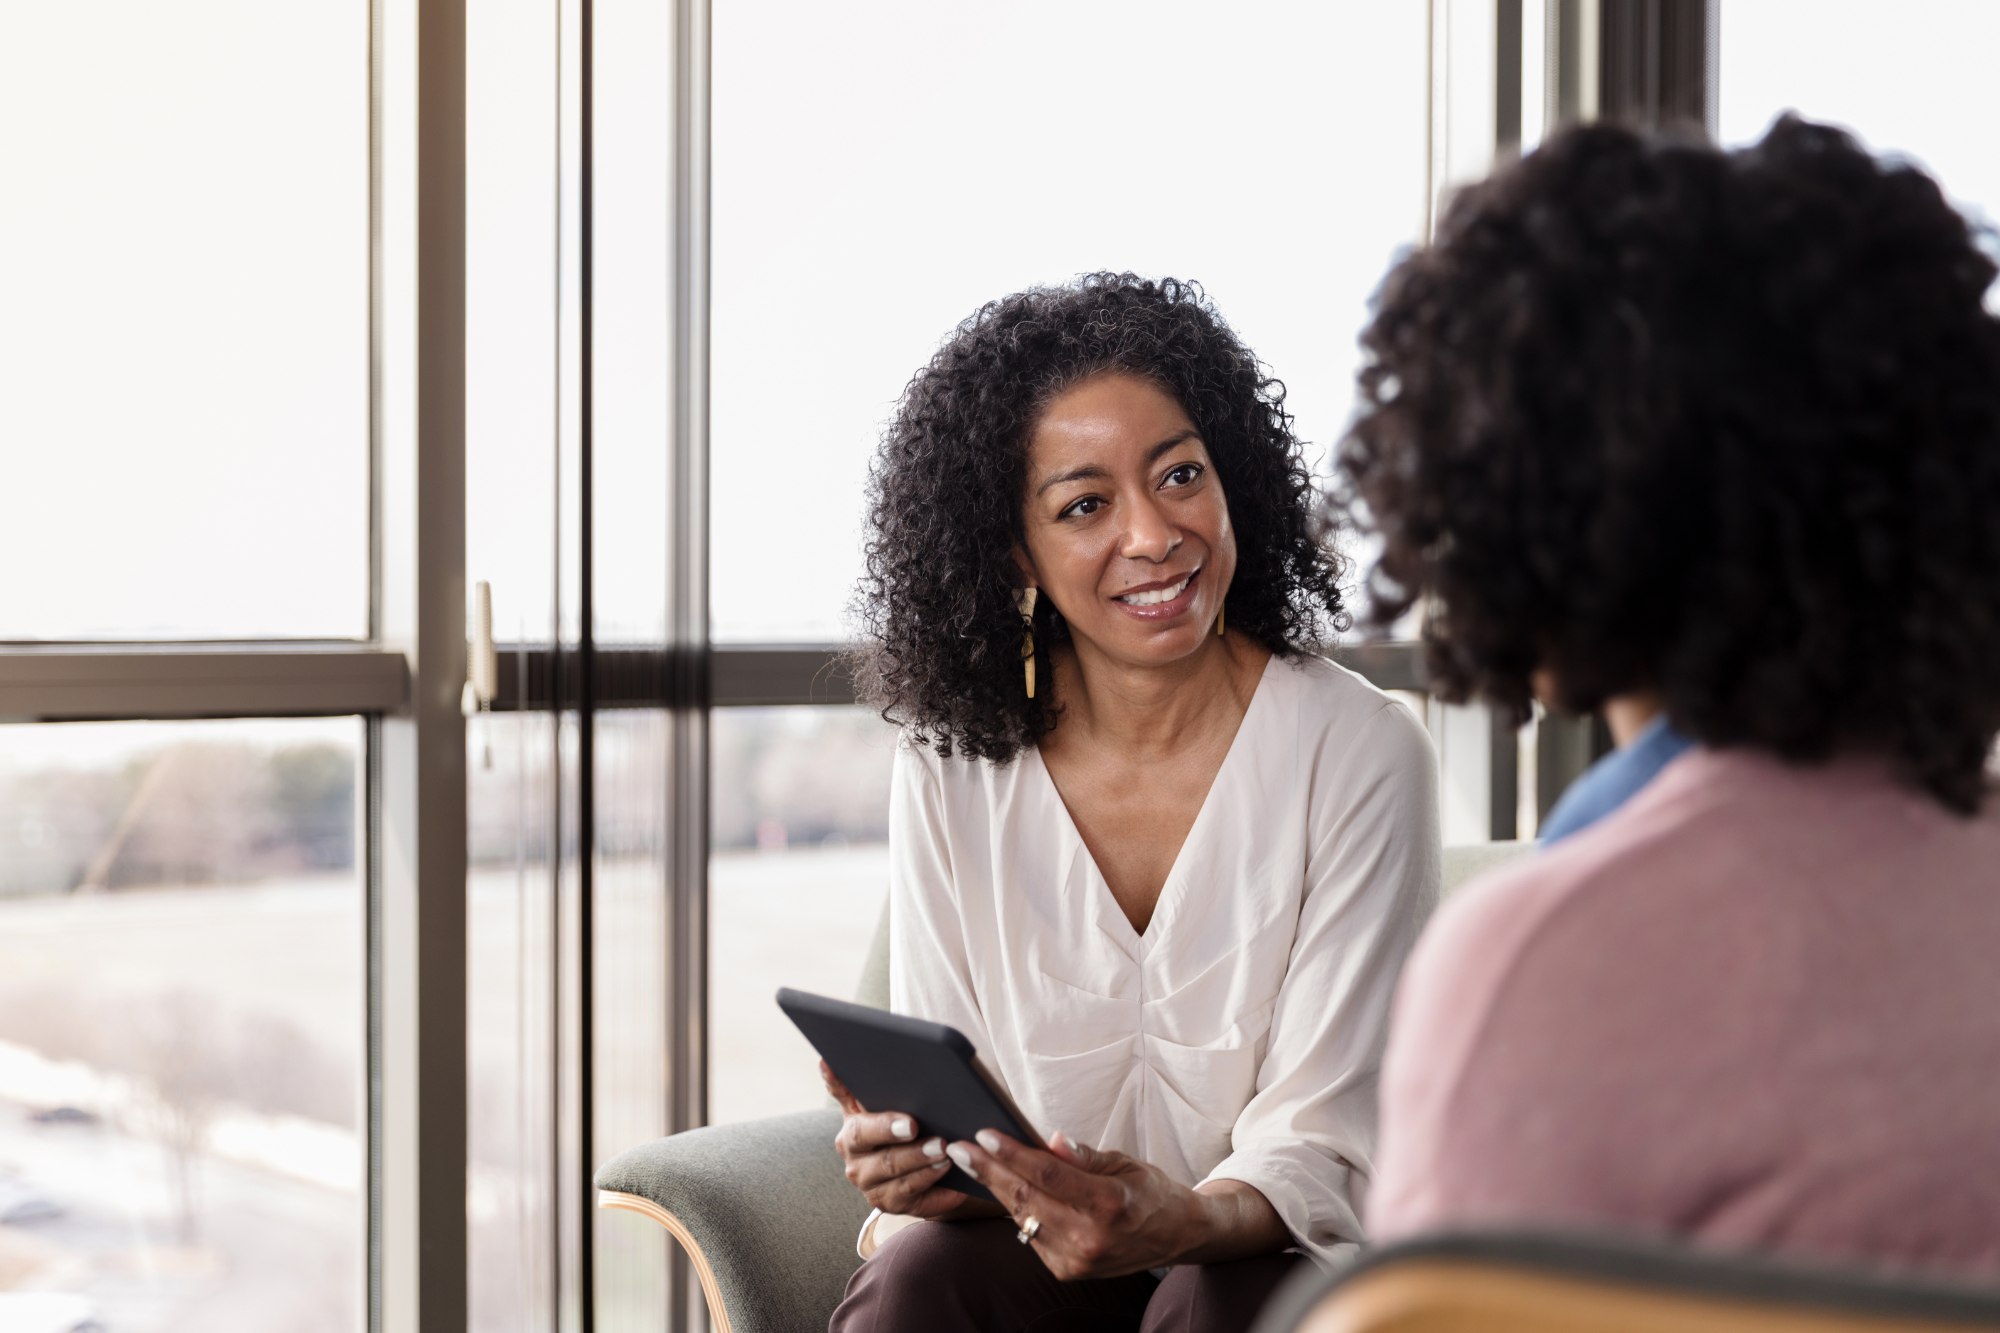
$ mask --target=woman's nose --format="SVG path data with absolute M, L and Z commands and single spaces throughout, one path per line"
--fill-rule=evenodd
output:
M 1183 538 L 1177 527 L 1169 522 L 1156 506 L 1150 503 L 1140 503 L 1127 509 L 1130 517 L 1119 552 L 1122 557 L 1156 563 L 1163 561 L 1180 545 Z

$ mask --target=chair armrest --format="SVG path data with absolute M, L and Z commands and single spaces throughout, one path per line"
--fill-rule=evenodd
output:
M 1369 1250 L 1336 1272 L 1303 1271 L 1281 1286 L 1259 1315 L 1251 1333 L 1396 1333 L 1419 1328 L 1434 1333 L 1491 1333 L 1497 1329 L 1588 1330 L 1592 1333 L 1653 1333 L 1665 1329 L 1698 1329 L 1708 1333 L 1855 1333 L 1876 1329 L 1915 1333 L 2000 1329 L 2000 1293 L 1970 1274 L 1953 1279 L 1853 1264 L 1838 1266 L 1770 1253 L 1725 1251 L 1665 1238 L 1471 1229 L 1414 1237 Z
M 703 1287 L 716 1333 L 822 1333 L 859 1261 L 855 1239 L 870 1210 L 865 1198 L 847 1180 L 833 1142 L 842 1122 L 839 1110 L 826 1109 L 690 1131 L 629 1149 L 603 1165 L 594 1178 L 602 1206 L 635 1210 L 666 1226 L 687 1251 Z

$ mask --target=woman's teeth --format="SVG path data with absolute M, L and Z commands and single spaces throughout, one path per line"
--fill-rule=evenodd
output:
M 1117 599 L 1131 605 L 1144 606 L 1160 604 L 1171 600 L 1179 595 L 1186 587 L 1192 576 L 1191 574 L 1170 587 L 1122 595 Z

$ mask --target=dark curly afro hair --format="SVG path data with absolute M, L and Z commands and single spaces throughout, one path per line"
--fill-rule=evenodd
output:
M 1429 594 L 1425 635 L 1433 687 L 1452 700 L 1479 694 L 1525 719 L 1535 671 L 1546 667 L 1563 708 L 1586 713 L 1622 691 L 1659 690 L 1674 726 L 1712 746 L 1753 746 L 1805 763 L 1854 746 L 1889 752 L 1947 808 L 1971 813 L 1984 798 L 1983 766 L 2000 721 L 2000 325 L 1982 304 L 1997 269 L 1933 181 L 1911 166 L 1875 160 L 1842 131 L 1786 117 L 1758 145 L 1736 152 L 1606 127 L 1574 128 L 1455 199 L 1432 246 L 1412 254 L 1385 281 L 1367 334 L 1362 409 L 1340 453 L 1348 513 L 1382 539 L 1368 619 L 1384 627 Z
M 1045 690 L 1032 702 L 1024 695 L 1014 546 L 1023 540 L 1027 451 L 1030 434 L 1052 399 L 1091 375 L 1121 371 L 1153 382 L 1175 399 L 1200 431 L 1225 494 L 1238 546 L 1238 566 L 1226 598 L 1226 624 L 1282 656 L 1305 650 L 1329 627 L 1344 626 L 1338 560 L 1320 540 L 1316 491 L 1284 405 L 1284 386 L 1266 373 L 1194 283 L 1098 272 L 1061 287 L 1028 290 L 987 305 L 962 323 L 907 388 L 871 472 L 866 571 L 853 607 L 865 637 L 851 664 L 859 692 L 921 744 L 1005 764 L 1057 724 L 1058 713 Z M 1061 617 L 1044 597 L 1034 613 L 1039 677 L 1048 681 L 1047 648 L 1068 639 Z

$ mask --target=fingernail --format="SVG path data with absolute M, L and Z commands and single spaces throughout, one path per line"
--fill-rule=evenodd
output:
M 955 1165 L 975 1180 L 979 1178 L 971 1159 L 969 1151 L 961 1144 L 953 1143 L 946 1148 L 947 1154 Z
M 911 1120 L 905 1117 L 898 1117 L 891 1123 L 891 1133 L 898 1138 L 910 1138 L 915 1131 Z
M 935 1159 L 943 1158 L 945 1154 L 945 1146 L 941 1136 L 926 1141 L 922 1146 L 924 1153 L 929 1157 Z
M 982 1148 L 991 1153 L 998 1153 L 1001 1146 L 1000 1137 L 992 1130 L 981 1130 L 975 1135 L 975 1139 Z

